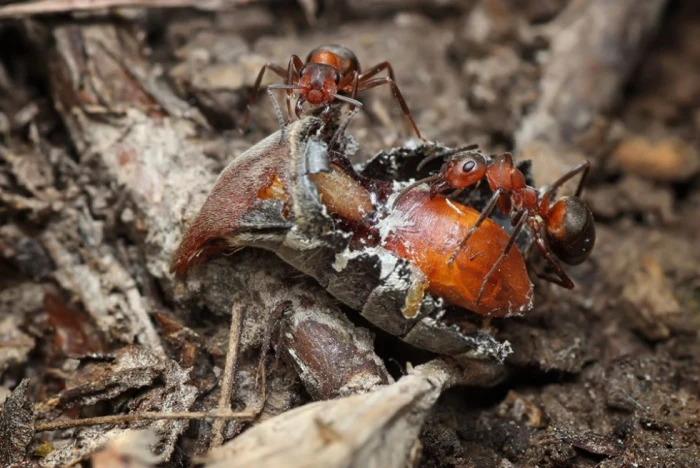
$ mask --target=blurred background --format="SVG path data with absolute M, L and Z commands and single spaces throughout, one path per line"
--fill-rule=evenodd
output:
M 578 287 L 571 292 L 536 280 L 536 307 L 529 316 L 496 323 L 501 338 L 510 340 L 517 352 L 508 359 L 509 378 L 495 389 L 457 389 L 444 395 L 420 438 L 424 450 L 418 466 L 502 467 L 521 466 L 697 466 L 700 377 L 700 145 L 700 3 L 694 0 L 268 0 L 39 0 L 0 2 L 0 369 L 4 394 L 30 376 L 30 398 L 38 403 L 68 388 L 82 388 L 72 356 L 142 347 L 157 355 L 165 350 L 180 365 L 204 362 L 182 410 L 213 402 L 214 368 L 225 353 L 229 300 L 224 287 L 180 290 L 167 271 L 168 256 L 218 174 L 231 159 L 279 128 L 266 93 L 253 104 L 249 127 L 243 135 L 237 131 L 254 81 L 264 63 L 286 66 L 292 53 L 304 59 L 315 46 L 340 43 L 354 51 L 364 69 L 387 60 L 422 135 L 449 145 L 479 144 L 485 153 L 512 151 L 517 159 L 531 159 L 537 185 L 545 185 L 585 158 L 593 165 L 584 196 L 595 214 L 599 236 L 592 260 L 568 271 Z M 360 144 L 355 162 L 415 139 L 388 87 L 383 86 L 360 95 L 365 106 L 347 130 Z M 180 427 L 167 442 L 170 466 L 183 466 L 200 447 L 197 429 Z M 74 436 L 50 439 L 57 467 L 73 458 L 55 455 Z M 310 399 L 298 386 L 286 394 L 288 408 Z M 128 406 L 134 388 L 126 386 L 119 404 L 106 395 L 112 408 Z M 379 340 L 381 357 L 396 358 L 394 349 Z M 268 71 L 265 84 L 282 81 Z M 157 411 L 168 408 L 147 400 Z M 81 457 L 96 447 L 85 445 Z

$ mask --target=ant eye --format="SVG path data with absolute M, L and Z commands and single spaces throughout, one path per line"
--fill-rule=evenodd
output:
M 464 164 L 462 168 L 463 172 L 469 172 L 473 170 L 475 168 L 476 164 L 474 161 L 470 160 L 465 163 Z
M 299 75 L 302 76 L 304 75 L 306 70 L 306 66 L 303 66 L 299 71 Z
M 337 85 L 338 84 L 340 80 L 340 76 L 338 72 L 334 72 L 334 81 Z

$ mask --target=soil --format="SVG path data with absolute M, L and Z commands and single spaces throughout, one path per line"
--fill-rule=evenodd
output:
M 314 388 L 266 333 L 267 317 L 280 301 L 342 312 L 337 322 L 357 339 L 372 342 L 382 362 L 363 346 L 379 386 L 401 375 L 414 352 L 329 299 L 299 300 L 320 288 L 269 254 L 243 252 L 217 259 L 186 284 L 175 281 L 166 266 L 182 232 L 227 162 L 279 128 L 266 94 L 253 104 L 250 127 L 243 136 L 237 129 L 257 72 L 268 60 L 286 67 L 291 53 L 302 57 L 319 44 L 339 43 L 355 51 L 364 68 L 388 60 L 420 131 L 429 139 L 455 146 L 476 143 L 487 153 L 512 151 L 517 159 L 532 159 L 536 184 L 544 185 L 585 157 L 593 164 L 584 195 L 596 218 L 597 240 L 591 259 L 567 270 L 577 286 L 569 291 L 535 277 L 545 265 L 535 253 L 529 261 L 535 290 L 535 308 L 525 316 L 494 320 L 490 326 L 515 351 L 505 360 L 506 377 L 493 388 L 457 387 L 443 393 L 422 429 L 417 467 L 700 467 L 700 4 L 693 0 L 647 1 L 518 1 L 356 0 L 311 2 L 212 2 L 211 8 L 115 8 L 2 18 L 6 2 L 0 2 L 0 390 L 8 398 L 0 424 L 0 462 L 25 466 L 108 465 L 94 454 L 123 430 L 109 425 L 32 434 L 31 423 L 136 411 L 205 411 L 217 405 L 232 300 L 251 305 L 244 322 L 234 409 L 252 406 L 260 349 L 273 347 L 282 358 L 269 357 L 270 391 L 264 414 L 268 418 L 309 401 L 359 392 L 336 383 Z M 415 137 L 387 86 L 362 94 L 363 108 L 347 130 L 360 144 L 354 163 Z M 159 466 L 189 466 L 208 446 L 210 422 L 179 420 L 140 425 L 155 430 Z M 227 424 L 226 439 L 245 429 L 245 422 Z M 152 466 L 145 454 L 130 466 Z

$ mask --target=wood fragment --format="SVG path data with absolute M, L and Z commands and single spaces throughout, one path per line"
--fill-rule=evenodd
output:
M 227 352 L 223 377 L 221 381 L 221 391 L 218 406 L 219 411 L 230 410 L 231 400 L 240 347 L 240 339 L 242 330 L 244 315 L 244 305 L 239 301 L 235 299 L 231 309 L 231 322 Z M 223 442 L 225 425 L 226 421 L 222 419 L 219 419 L 214 422 L 212 429 L 212 438 L 210 444 L 210 448 L 214 448 L 220 446 Z
M 119 415 L 112 415 L 88 418 L 55 421 L 44 423 L 40 423 L 35 426 L 35 432 L 42 432 L 72 428 L 107 424 L 112 425 L 120 425 L 144 421 L 176 420 L 199 419 L 219 419 L 223 420 L 240 419 L 248 420 L 256 417 L 258 411 L 224 412 L 215 411 L 211 412 L 150 412 L 134 413 Z
M 0 466 L 6 466 L 26 460 L 27 449 L 35 434 L 34 421 L 34 406 L 25 398 L 30 379 L 24 379 L 8 397 L 4 404 L 0 418 Z
M 256 466 L 261 467 L 343 466 L 356 467 L 379 466 L 389 468 L 406 466 L 409 461 L 424 419 L 443 391 L 462 379 L 462 369 L 437 359 L 413 369 L 412 373 L 396 382 L 369 393 L 313 403 L 290 411 L 257 425 L 231 441 L 205 455 L 201 460 L 207 468 Z
M 37 0 L 33 1 L 29 0 L 0 7 L 0 18 L 9 17 L 55 14 L 68 12 L 89 11 L 105 9 L 130 7 L 137 8 L 187 8 L 203 10 L 212 10 L 223 9 L 230 5 L 249 3 L 249 1 L 239 0 Z
M 541 140 L 557 144 L 571 144 L 593 127 L 601 114 L 610 111 L 620 98 L 622 88 L 636 65 L 643 50 L 658 28 L 662 12 L 667 0 L 652 0 L 641 2 L 634 0 L 576 0 L 554 21 L 546 25 L 543 32 L 548 36 L 551 44 L 551 51 L 540 83 L 541 95 L 535 110 L 523 120 L 515 136 L 518 148 L 522 148 L 531 141 Z

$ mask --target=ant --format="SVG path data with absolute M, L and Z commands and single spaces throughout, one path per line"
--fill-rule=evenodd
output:
M 392 66 L 388 61 L 381 62 L 362 73 L 356 55 L 348 48 L 337 45 L 325 45 L 313 49 L 309 54 L 305 63 L 296 55 L 291 55 L 287 69 L 273 63 L 268 63 L 261 68 L 254 85 L 241 125 L 241 129 L 246 128 L 249 118 L 252 105 L 258 94 L 265 71 L 269 70 L 287 80 L 285 84 L 272 84 L 267 87 L 268 93 L 274 101 L 271 90 L 286 90 L 287 123 L 291 122 L 291 100 L 294 95 L 294 91 L 298 90 L 300 95 L 295 104 L 295 113 L 299 119 L 304 101 L 314 105 L 323 105 L 322 117 L 326 123 L 331 119 L 331 103 L 337 100 L 350 104 L 350 113 L 341 126 L 342 131 L 352 117 L 364 105 L 356 99 L 358 93 L 386 84 L 390 86 L 394 95 L 419 138 L 423 139 L 408 107 L 396 83 Z M 387 70 L 389 77 L 372 78 L 383 70 Z
M 471 237 L 497 206 L 502 213 L 511 216 L 511 224 L 514 228 L 502 254 L 484 278 L 477 299 L 477 304 L 483 293 L 488 278 L 497 270 L 498 266 L 508 253 L 525 224 L 529 225 L 534 233 L 537 248 L 554 271 L 558 277 L 548 276 L 544 278 L 567 289 L 572 289 L 574 284 L 557 260 L 572 265 L 580 264 L 589 257 L 595 243 L 596 235 L 592 212 L 580 197 L 590 166 L 588 161 L 581 163 L 568 171 L 543 192 L 538 192 L 534 187 L 528 186 L 522 172 L 514 166 L 511 153 L 506 153 L 489 164 L 482 154 L 473 150 L 475 145 L 456 150 L 437 175 L 420 180 L 408 186 L 398 194 L 397 199 L 421 183 L 430 182 L 430 197 L 449 189 L 461 190 L 476 184 L 485 178 L 493 194 L 477 220 L 449 258 L 448 265 L 452 263 L 459 252 L 468 242 Z M 555 191 L 578 174 L 582 175 L 574 195 L 562 197 L 553 202 L 552 198 Z M 420 162 L 419 169 L 429 161 L 440 156 L 434 155 Z

